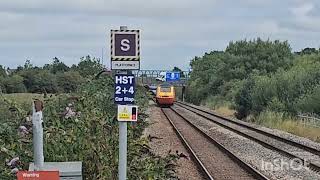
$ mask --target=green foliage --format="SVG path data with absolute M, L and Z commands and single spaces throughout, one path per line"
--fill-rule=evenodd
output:
M 172 70 L 174 72 L 180 72 L 180 77 L 182 78 L 186 77 L 185 76 L 182 70 L 179 68 L 175 66 Z
M 196 104 L 206 104 L 210 106 L 217 106 L 225 104 L 230 104 L 236 111 L 236 117 L 242 119 L 251 114 L 257 117 L 261 112 L 270 111 L 294 115 L 299 112 L 320 114 L 320 109 L 318 105 L 320 98 L 319 94 L 320 90 L 320 54 L 318 50 L 314 48 L 306 48 L 298 53 L 292 54 L 288 42 L 272 41 L 263 41 L 259 38 L 252 41 L 243 40 L 245 41 L 230 42 L 225 51 L 214 51 L 207 53 L 202 57 L 196 57 L 191 61 L 192 71 L 190 79 L 188 83 L 187 100 Z
M 27 59 L 25 63 L 23 68 L 26 69 L 32 69 L 33 67 L 33 65 L 32 65 L 30 60 Z
M 309 48 L 305 48 L 301 51 L 300 52 L 296 52 L 296 54 L 301 55 L 305 55 L 316 54 L 320 52 L 320 51 L 315 48 L 311 48 L 307 47 Z
M 56 57 L 54 59 L 53 57 L 53 62 L 52 64 L 48 64 L 44 65 L 43 69 L 49 70 L 51 73 L 55 74 L 59 72 L 65 72 L 69 70 L 69 67 L 62 62 Z
M 252 101 L 252 95 L 251 97 L 252 90 L 254 86 L 254 80 L 251 78 L 248 79 L 248 80 L 243 83 L 243 85 L 235 96 L 235 105 L 234 109 L 237 111 L 236 114 L 235 114 L 238 119 L 241 119 L 249 115 L 251 110 L 253 106 Z
M 30 60 L 26 61 L 23 67 L 19 66 L 10 76 L 17 75 L 23 77 L 23 83 L 26 88 L 18 87 L 12 90 L 11 84 L 17 84 L 17 82 L 8 82 L 11 80 L 16 80 L 16 78 L 2 78 L 7 76 L 1 65 L 0 67 L 0 87 L 2 88 L 2 92 L 13 93 L 24 92 L 26 91 L 32 93 L 55 93 L 66 92 L 68 93 L 73 92 L 87 80 L 92 78 L 92 76 L 96 74 L 102 70 L 102 66 L 98 59 L 92 58 L 88 55 L 86 58 L 82 58 L 78 65 L 73 65 L 71 69 L 57 58 L 53 58 L 53 62 L 50 64 L 46 64 L 42 67 L 36 67 L 32 65 Z M 8 88 L 11 88 L 7 90 L 3 82 L 9 83 Z M 2 69 L 6 75 L 2 77 Z
M 23 77 L 22 77 L 18 75 L 14 75 L 6 77 L 3 81 L 4 81 L 3 83 L 6 90 L 5 92 L 8 93 L 15 93 L 13 92 L 21 93 L 26 92 L 26 88 L 23 83 Z
M 21 124 L 26 124 L 24 117 L 26 116 L 27 112 L 19 107 L 16 103 L 3 97 L 0 93 L 0 138 L 0 170 L 1 168 L 0 175 L 0 179 L 7 180 L 16 179 L 11 174 L 11 169 L 7 168 L 6 165 L 7 161 L 10 161 L 13 157 L 18 157 L 23 160 L 24 163 L 20 164 L 19 168 L 27 169 L 28 165 L 27 162 L 32 162 L 32 143 L 30 143 L 32 138 L 30 135 L 26 137 L 21 137 L 18 133 L 18 129 Z M 10 111 L 8 108 L 15 109 L 15 111 Z
M 277 71 L 279 67 L 285 69 L 290 66 L 292 55 L 290 46 L 287 41 L 281 42 L 277 40 L 273 42 L 268 40 L 269 41 L 264 41 L 259 38 L 253 41 L 238 41 L 234 43 L 232 41 L 226 49 L 226 52 L 236 56 L 240 57 L 239 61 L 236 62 L 236 67 L 240 67 L 244 69 L 247 74 L 248 75 L 255 70 L 261 75 L 266 74 Z
M 101 71 L 103 68 L 101 64 L 99 59 L 93 58 L 92 59 L 89 55 L 84 58 L 83 56 L 80 60 L 80 64 L 79 62 L 78 66 L 74 67 L 81 75 L 81 76 L 85 77 L 89 77 L 94 75 Z
M 313 88 L 313 90 L 309 93 L 307 93 L 299 97 L 300 98 L 296 100 L 295 106 L 295 110 L 298 112 L 310 113 L 315 114 L 320 114 L 320 85 L 318 84 L 317 86 Z
M 0 93 L 6 93 L 6 88 L 4 82 L 5 84 L 5 78 L 0 76 Z
M 250 113 L 257 115 L 263 111 L 270 110 L 274 112 L 284 112 L 292 114 L 297 114 L 298 112 L 311 113 L 320 113 L 317 103 L 320 81 L 320 55 L 308 55 L 306 56 L 300 56 L 296 58 L 292 67 L 286 71 L 282 70 L 272 74 L 263 76 L 257 76 L 253 78 L 254 84 L 251 89 L 247 94 L 248 97 L 246 102 L 241 102 L 242 95 L 236 97 L 236 108 L 239 114 L 244 114 L 240 118 L 246 117 Z M 244 86 L 241 91 L 244 92 L 248 91 L 247 86 Z M 245 111 L 241 110 L 245 109 Z
M 62 91 L 66 93 L 75 92 L 79 86 L 80 87 L 83 84 L 85 80 L 83 78 L 80 74 L 79 72 L 75 71 L 71 71 L 67 72 L 61 73 L 57 75 L 57 83 L 59 87 L 60 87 Z
M 34 69 L 24 70 L 20 72 L 21 76 L 23 76 L 24 80 L 23 80 L 25 85 L 29 92 L 36 93 L 41 93 L 45 92 L 49 93 L 53 93 L 57 92 L 58 89 L 56 80 L 56 76 L 48 71 L 49 70 L 44 70 L 33 68 Z
M 83 171 L 84 179 L 117 179 L 118 169 L 118 124 L 115 118 L 116 114 L 116 107 L 113 103 L 114 81 L 110 76 L 104 76 L 99 79 L 92 80 L 79 88 L 76 92 L 71 95 L 64 94 L 54 97 L 45 99 L 44 119 L 44 154 L 46 161 L 83 161 Z M 137 87 L 136 104 L 139 105 L 139 110 L 138 123 L 128 123 L 128 179 L 169 179 L 174 176 L 174 169 L 176 156 L 169 155 L 163 158 L 155 155 L 150 151 L 147 140 L 141 137 L 143 131 L 147 124 L 145 111 L 148 105 L 148 100 L 142 87 Z M 8 103 L 0 107 L 0 141 L 1 151 L 0 162 L 19 156 L 23 164 L 18 168 L 27 169 L 28 163 L 32 161 L 32 145 L 31 141 L 32 137 L 31 133 L 24 137 L 16 135 L 19 125 L 25 123 L 24 118 L 27 110 L 20 110 L 19 105 L 9 102 L 5 97 L 0 100 Z M 5 163 L 0 163 L 0 179 L 14 178 Z M 15 113 L 8 111 L 8 107 L 17 106 L 18 111 Z M 72 109 L 75 114 L 66 117 L 67 107 Z
M 225 52 L 221 51 L 214 51 L 207 53 L 202 57 L 196 57 L 191 62 L 191 66 L 193 70 L 190 76 L 188 95 L 188 101 L 199 104 L 207 98 L 211 96 L 221 96 L 225 98 L 233 104 L 237 93 L 238 95 L 244 81 L 251 76 L 270 74 L 279 70 L 280 69 L 287 69 L 292 63 L 291 59 L 293 56 L 290 47 L 287 42 L 273 41 L 275 42 L 267 41 L 263 41 L 259 39 L 252 41 L 239 41 L 230 43 Z M 244 109 L 241 106 L 240 109 Z
M 2 77 L 6 77 L 7 76 L 5 68 L 1 65 L 0 66 L 0 79 Z

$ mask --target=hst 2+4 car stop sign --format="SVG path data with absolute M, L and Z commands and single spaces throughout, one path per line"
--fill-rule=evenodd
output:
M 111 69 L 120 70 L 118 69 L 125 70 L 136 70 L 140 69 L 140 43 L 139 30 L 111 30 Z
M 116 104 L 124 105 L 129 104 L 134 104 L 135 85 L 135 79 L 134 75 L 118 74 L 116 74 L 115 77 L 115 89 L 114 100 Z

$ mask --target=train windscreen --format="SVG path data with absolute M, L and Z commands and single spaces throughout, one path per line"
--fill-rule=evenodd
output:
M 162 92 L 171 92 L 171 87 L 161 87 L 160 90 Z

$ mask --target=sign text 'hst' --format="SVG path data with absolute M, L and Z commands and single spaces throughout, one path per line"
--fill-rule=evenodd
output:
M 116 76 L 115 74 L 115 90 L 114 99 L 116 104 L 123 104 L 121 105 L 128 104 L 134 104 L 135 85 L 135 79 L 134 75 L 117 74 Z

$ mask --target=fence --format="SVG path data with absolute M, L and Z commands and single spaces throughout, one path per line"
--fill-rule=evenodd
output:
M 312 115 L 310 116 L 311 115 L 302 114 L 298 114 L 298 117 L 304 126 L 310 126 L 318 128 L 320 128 L 320 118 L 318 118 Z

